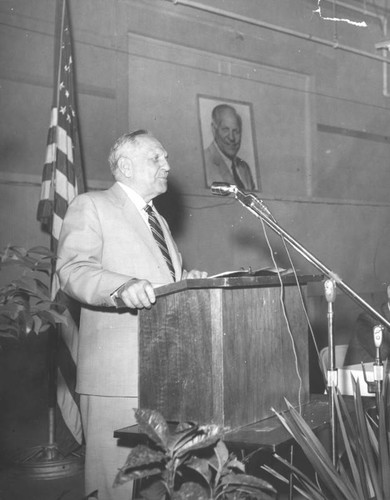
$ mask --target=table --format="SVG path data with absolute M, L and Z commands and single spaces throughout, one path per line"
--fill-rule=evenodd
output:
M 250 453 L 260 448 L 265 451 L 272 453 L 279 451 L 280 447 L 287 445 L 292 444 L 294 440 L 275 415 L 252 424 L 226 431 L 223 436 L 223 440 L 229 449 L 241 449 Z M 328 395 L 311 395 L 310 401 L 302 406 L 302 416 L 315 433 L 327 427 L 330 419 L 328 400 Z M 122 445 L 126 445 L 132 447 L 138 444 L 146 444 L 148 441 L 148 437 L 139 431 L 137 424 L 120 429 L 114 431 L 114 437 L 120 439 Z

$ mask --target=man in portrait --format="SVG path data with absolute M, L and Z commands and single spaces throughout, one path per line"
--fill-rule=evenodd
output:
M 242 130 L 242 119 L 233 106 L 226 104 L 221 104 L 213 107 L 211 118 L 211 126 L 213 137 L 213 141 L 204 151 L 206 178 L 208 187 L 214 182 L 224 182 L 235 185 L 239 188 L 252 191 L 256 188 L 250 169 L 249 165 L 242 159 L 238 155 L 241 144 Z

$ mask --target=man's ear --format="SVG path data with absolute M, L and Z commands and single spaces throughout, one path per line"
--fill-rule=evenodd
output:
M 122 174 L 123 175 L 128 178 L 131 177 L 132 173 L 132 168 L 133 164 L 131 159 L 123 157 L 119 159 L 117 164 L 119 169 Z

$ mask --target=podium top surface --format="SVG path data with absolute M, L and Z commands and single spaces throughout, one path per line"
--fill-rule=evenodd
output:
M 214 277 L 198 279 L 188 279 L 169 284 L 156 287 L 155 292 L 156 297 L 168 295 L 188 290 L 216 288 L 240 288 L 263 287 L 269 287 L 280 286 L 280 278 L 282 281 L 283 285 L 290 286 L 297 285 L 297 280 L 294 274 L 283 275 L 279 278 L 277 274 L 272 275 L 262 276 L 220 277 Z M 310 282 L 318 282 L 324 279 L 323 275 L 298 275 L 298 284 L 304 285 Z

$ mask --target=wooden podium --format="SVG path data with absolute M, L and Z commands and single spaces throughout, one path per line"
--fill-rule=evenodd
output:
M 159 410 L 167 420 L 218 424 L 231 429 L 259 421 L 273 414 L 272 408 L 285 410 L 284 397 L 294 405 L 307 403 L 309 395 L 308 327 L 295 277 L 291 275 L 282 277 L 284 302 L 293 340 L 289 334 L 280 299 L 282 289 L 277 275 L 260 277 L 214 278 L 187 280 L 156 288 L 157 302 L 150 310 L 143 310 L 140 314 L 139 359 L 139 407 Z M 308 281 L 320 281 L 321 276 L 299 276 L 299 283 L 304 297 Z M 297 358 L 294 353 L 293 342 Z

